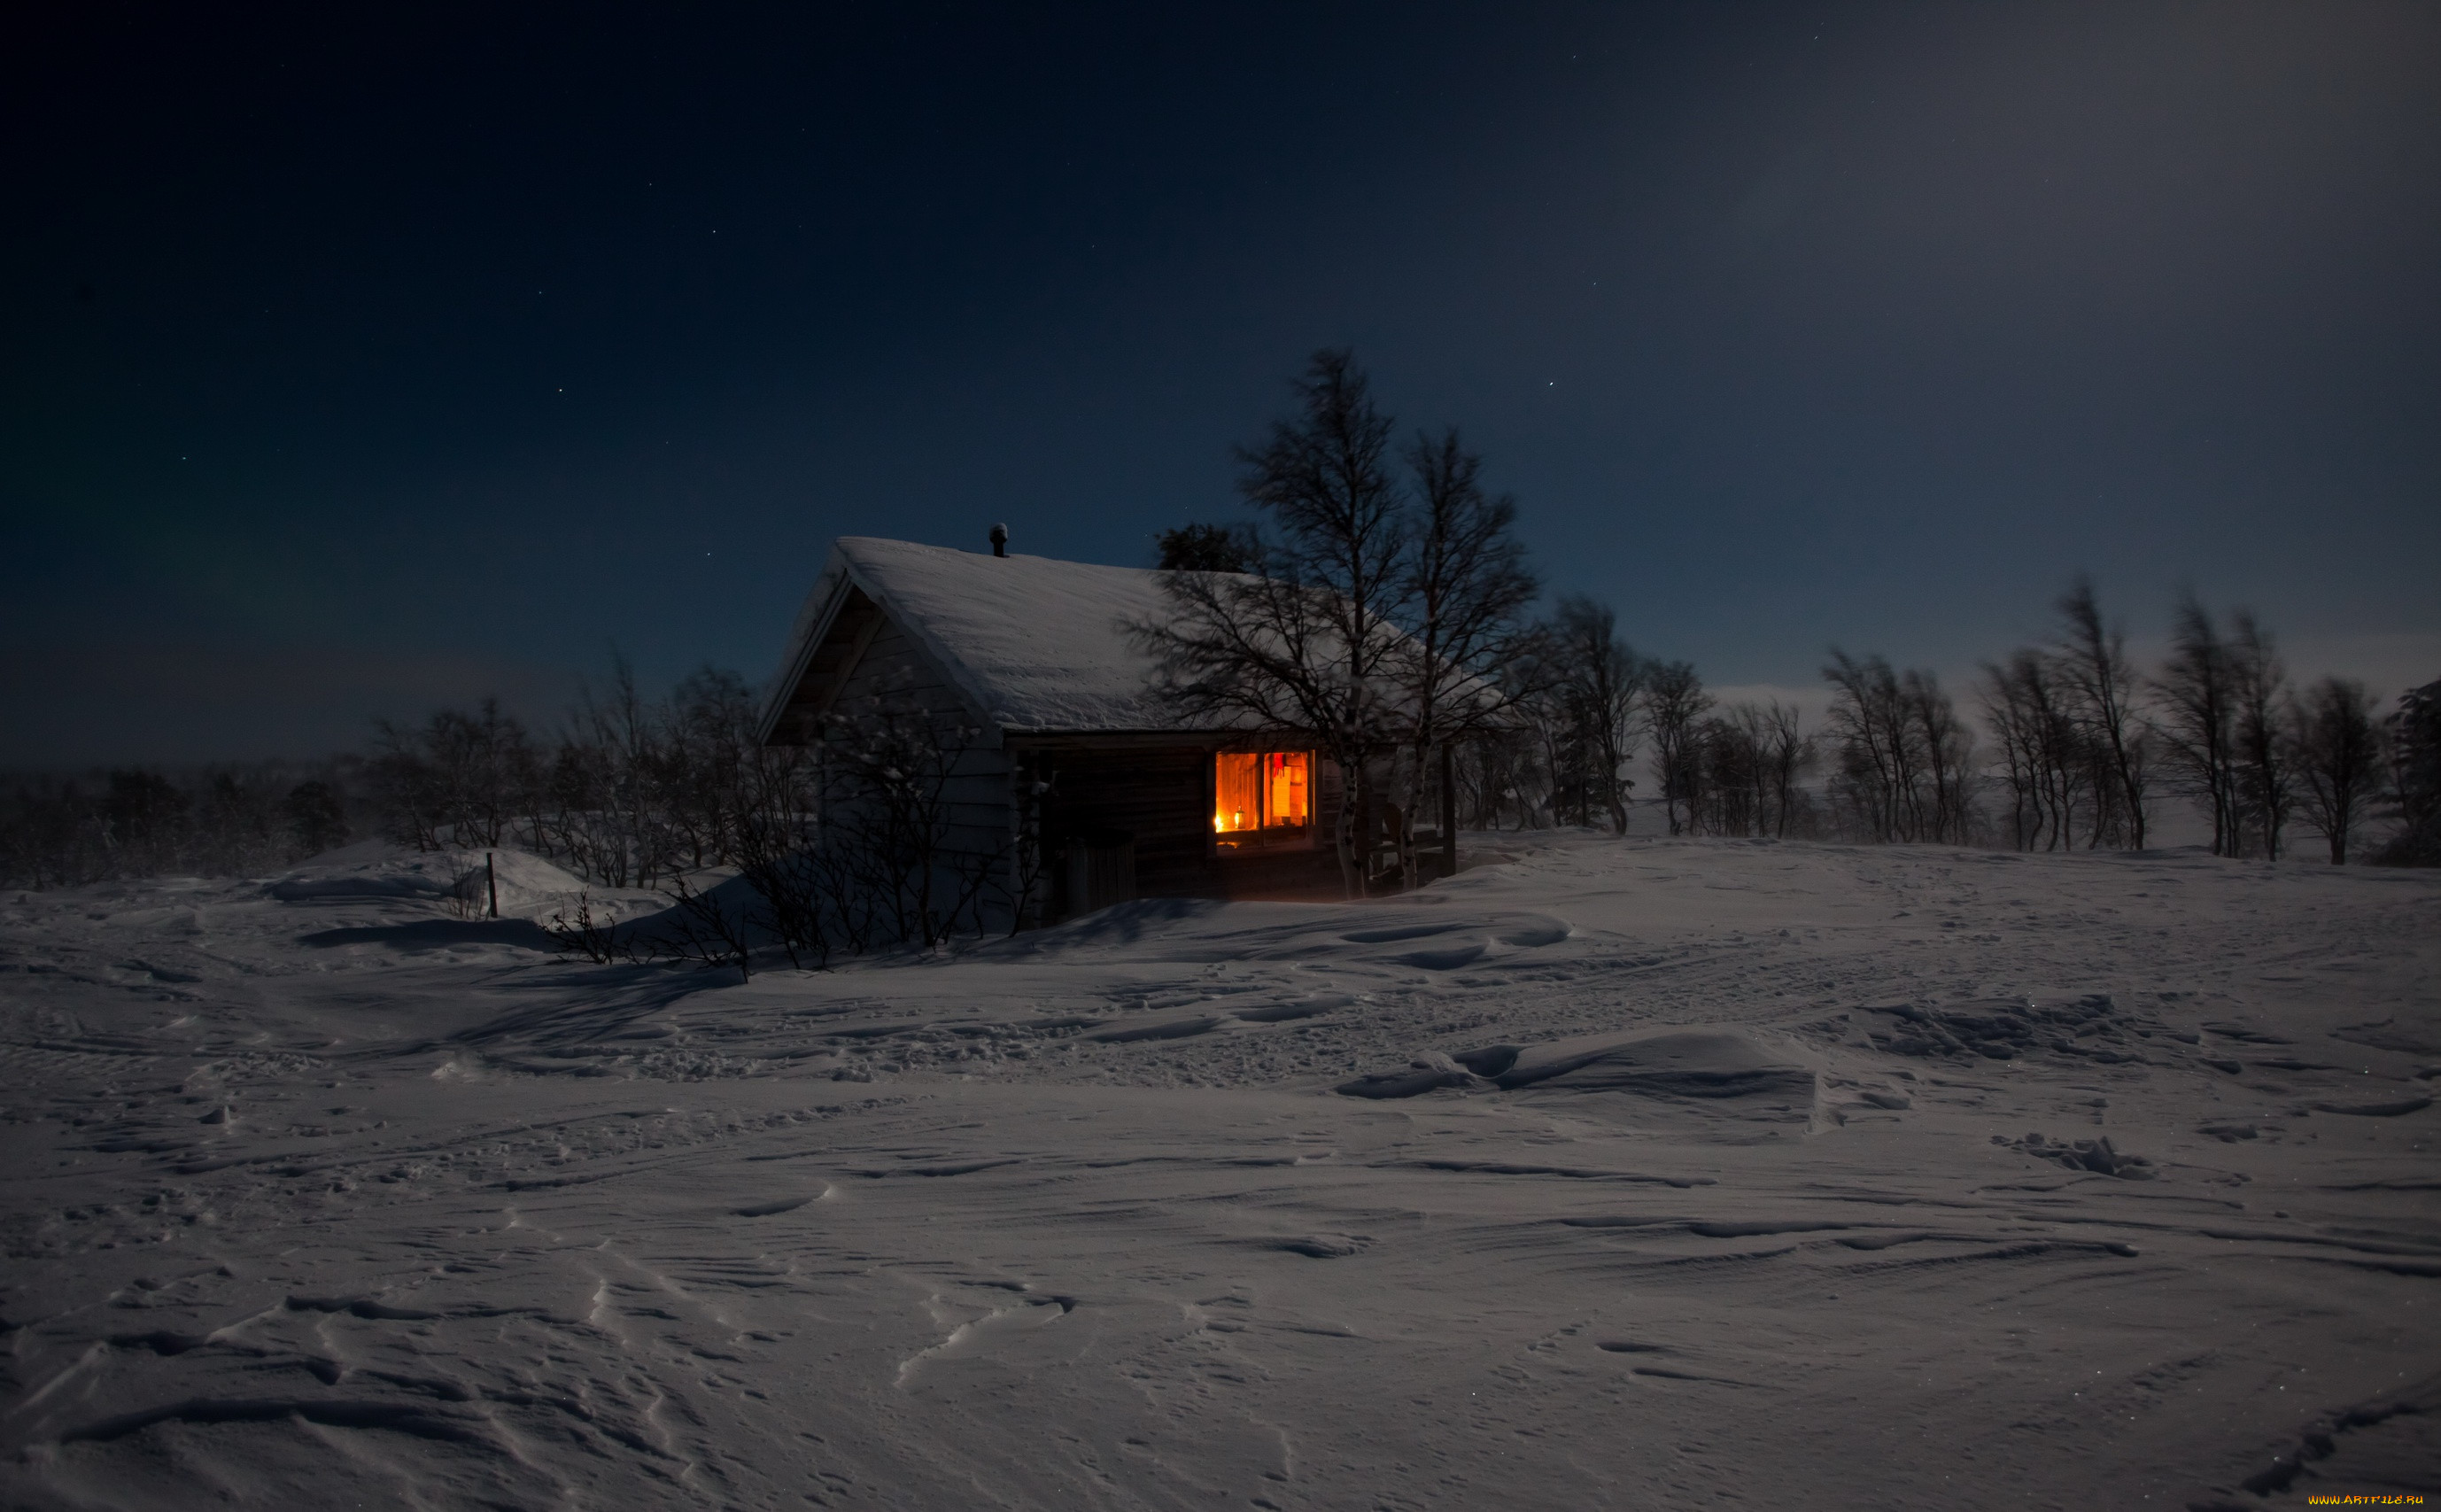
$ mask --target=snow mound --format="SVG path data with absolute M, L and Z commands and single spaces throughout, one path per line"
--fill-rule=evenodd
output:
M 2040 1052 L 2084 1057 L 2106 1064 L 2143 1060 L 2138 1042 L 2151 1038 L 2162 1026 L 2125 1012 L 2110 994 L 2101 992 L 2055 1001 L 2016 997 L 1934 1005 L 1904 1004 L 1865 1010 L 1892 1019 L 1887 1030 L 1869 1030 L 1869 1038 L 1876 1049 L 1909 1057 L 1948 1056 L 2007 1060 Z
M 1644 1098 L 1721 1100 L 1760 1099 L 1810 1109 L 1816 1093 L 1816 1071 L 1793 1050 L 1768 1041 L 1752 1031 L 1727 1026 L 1683 1026 L 1577 1036 L 1530 1046 L 1498 1045 L 1452 1056 L 1434 1053 L 1419 1056 L 1404 1069 L 1360 1077 L 1334 1089 L 1344 1095 L 1373 1099 L 1407 1097 L 1442 1088 L 1482 1090 L 1532 1090 L 1543 1093 L 1623 1093 Z
M 329 852 L 297 867 L 266 886 L 267 895 L 281 902 L 353 902 L 399 899 L 436 901 L 454 894 L 465 868 L 447 853 L 411 853 L 383 841 L 369 841 Z
M 1725 1027 L 1671 1028 L 1624 1034 L 1582 1036 L 1529 1048 L 1494 1079 L 1502 1088 L 1582 1092 L 1624 1091 L 1652 1096 L 1730 1098 L 1762 1095 L 1812 1097 L 1815 1072 L 1791 1052 L 1765 1043 L 1749 1031 Z
M 502 917 L 544 918 L 587 891 L 599 895 L 605 891 L 541 857 L 511 849 L 417 852 L 372 840 L 324 854 L 266 885 L 265 893 L 276 901 L 299 904 L 336 904 L 402 901 L 446 905 L 461 902 L 488 912 L 492 889 L 496 884 Z

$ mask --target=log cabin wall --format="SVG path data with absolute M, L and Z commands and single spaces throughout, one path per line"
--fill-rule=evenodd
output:
M 1071 842 L 1094 843 L 1099 836 L 1126 834 L 1133 839 L 1136 891 L 1141 896 L 1211 896 L 1218 879 L 1210 837 L 1210 752 L 1202 747 L 1094 746 L 1066 743 L 1060 747 L 1033 753 L 1030 764 L 1053 786 L 1043 801 L 1042 822 L 1046 855 L 1059 855 Z
M 933 723 L 947 747 L 954 751 L 946 790 L 949 833 L 944 847 L 946 861 L 988 860 L 996 871 L 1006 867 L 1010 848 L 1009 756 L 1001 747 L 1000 732 L 981 718 L 903 628 L 885 619 L 873 634 L 825 713 L 825 724 L 833 724 L 871 710 L 920 709 Z
M 1212 826 L 1214 755 L 1211 746 L 1161 746 L 1138 737 L 1075 736 L 1037 745 L 1018 753 L 1015 769 L 1020 783 L 1049 782 L 1040 813 L 1044 857 L 1055 860 L 1073 844 L 1103 844 L 1124 834 L 1133 841 L 1135 895 L 1228 897 L 1307 893 L 1338 887 L 1340 876 L 1331 839 L 1342 796 L 1335 767 L 1318 759 L 1311 843 L 1225 857 L 1218 853 Z M 1058 919 L 1076 911 L 1061 867 L 1047 868 L 1047 916 Z

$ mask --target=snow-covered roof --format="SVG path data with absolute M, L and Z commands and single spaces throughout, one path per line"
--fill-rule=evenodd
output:
M 812 670 L 816 655 L 856 590 L 914 639 L 978 712 L 1007 733 L 1058 732 L 1109 733 L 1179 729 L 1178 717 L 1150 692 L 1154 662 L 1130 642 L 1125 622 L 1171 613 L 1161 572 L 1013 554 L 1004 557 L 882 538 L 841 537 L 801 610 L 764 707 L 763 731 L 768 739 Z

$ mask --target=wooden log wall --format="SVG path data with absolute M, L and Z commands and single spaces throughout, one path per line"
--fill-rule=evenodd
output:
M 1051 782 L 1052 790 L 1042 801 L 1040 819 L 1045 856 L 1058 856 L 1071 843 L 1093 844 L 1124 834 L 1133 839 L 1136 895 L 1145 897 L 1271 895 L 1336 886 L 1339 874 L 1331 841 L 1341 793 L 1334 767 L 1319 761 L 1311 844 L 1226 855 L 1218 853 L 1211 825 L 1213 803 L 1213 753 L 1207 746 L 1153 747 L 1132 742 L 1092 743 L 1092 737 L 1075 737 L 1051 747 L 1024 751 L 1019 758 L 1019 778 Z M 1055 918 L 1075 907 L 1061 889 L 1048 903 Z
M 976 714 L 905 630 L 887 621 L 872 638 L 829 710 L 829 724 L 873 707 L 921 709 L 955 752 L 945 792 L 948 807 L 947 858 L 985 858 L 1004 867 L 1010 845 L 1009 763 L 996 729 L 982 726 Z

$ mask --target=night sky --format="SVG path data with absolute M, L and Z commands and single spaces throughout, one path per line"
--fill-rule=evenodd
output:
M 2034 632 L 2070 574 L 2087 567 L 2140 644 L 2159 638 L 2179 587 L 2261 611 L 2301 672 L 2353 671 L 2387 693 L 2441 673 L 2441 6 L 2147 4 L 2083 6 L 1107 7 L 496 9 L 26 7 L 1 31 L 0 765 L 309 754 L 362 745 L 370 720 L 495 693 L 544 724 L 621 649 L 653 683 L 708 660 L 763 679 L 832 535 L 867 532 L 980 549 L 997 519 L 1024 552 L 1149 566 L 1156 529 L 1239 516 L 1231 445 L 1258 438 L 1316 346 L 1350 344 L 1405 424 L 1456 423 L 1485 453 L 1552 588 L 1606 597 L 1640 650 L 1691 658 L 1715 685 L 1809 686 L 1830 641 L 1960 676 Z

